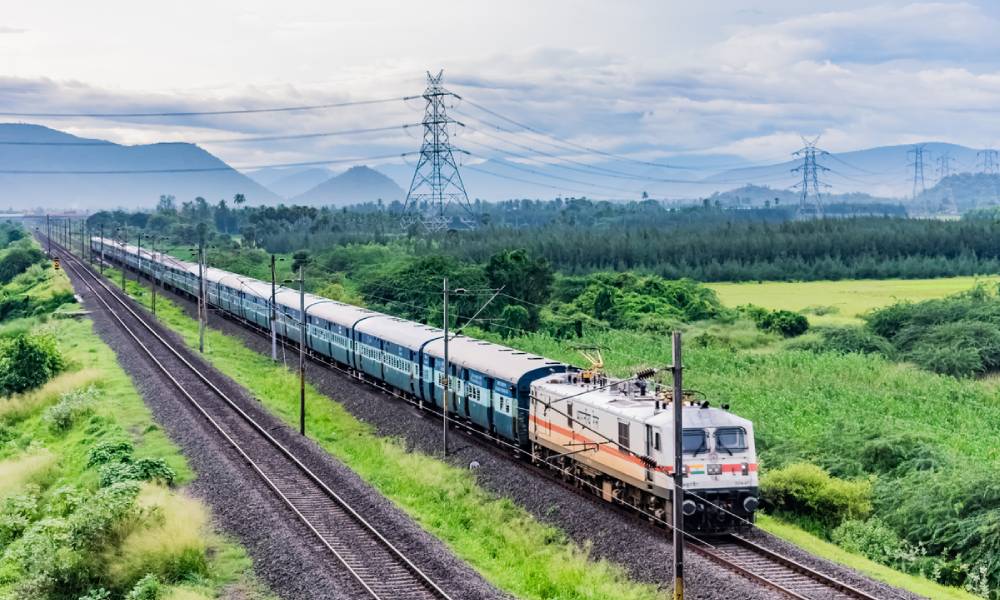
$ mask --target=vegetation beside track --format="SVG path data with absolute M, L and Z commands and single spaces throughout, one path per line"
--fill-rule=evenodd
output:
M 408 450 L 402 441 L 377 436 L 372 427 L 356 419 L 335 401 L 308 385 L 307 390 L 307 429 L 313 439 L 410 515 L 421 526 L 447 544 L 458 557 L 469 563 L 500 589 L 525 599 L 592 599 L 617 598 L 632 600 L 659 598 L 662 594 L 653 586 L 631 582 L 622 567 L 590 558 L 586 549 L 573 544 L 560 530 L 542 523 L 507 498 L 496 498 L 478 486 L 470 471 L 457 468 L 428 455 Z M 298 389 L 297 374 L 246 346 L 242 341 L 210 328 L 206 330 L 205 356 L 216 368 L 248 389 L 287 424 L 298 426 L 298 395 L 289 391 Z M 178 332 L 191 347 L 198 347 L 198 325 L 175 304 L 163 297 L 157 298 L 157 316 L 164 324 Z M 150 301 L 149 289 L 129 280 L 126 286 L 131 295 L 147 306 Z M 114 270 L 105 270 L 115 282 Z
M 52 341 L 64 365 L 63 371 L 30 391 L 0 398 L 0 597 L 7 599 L 116 600 L 133 592 L 146 594 L 138 597 L 166 600 L 199 600 L 217 597 L 229 591 L 250 599 L 270 597 L 252 576 L 250 560 L 241 547 L 212 531 L 207 509 L 182 489 L 194 476 L 176 446 L 160 430 L 110 348 L 94 332 L 91 320 L 83 316 L 67 317 L 77 308 L 69 305 L 49 309 L 0 325 L 0 336 L 36 335 Z M 29 278 L 17 277 L 2 292 L 14 287 L 32 300 L 55 297 L 71 288 L 64 274 L 39 263 Z

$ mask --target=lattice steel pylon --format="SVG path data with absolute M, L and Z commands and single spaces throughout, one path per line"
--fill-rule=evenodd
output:
M 804 147 L 792 154 L 803 159 L 803 164 L 790 170 L 794 173 L 802 172 L 802 181 L 794 186 L 800 189 L 800 198 L 797 217 L 802 218 L 810 217 L 823 218 L 822 194 L 821 189 L 830 188 L 829 184 L 821 183 L 819 173 L 831 170 L 817 162 L 817 156 L 825 156 L 829 153 L 817 147 L 819 136 L 810 141 L 803 137 Z
M 427 87 L 422 95 L 426 102 L 425 115 L 423 120 L 424 132 L 420 154 L 406 199 L 401 221 L 404 228 L 408 228 L 415 223 L 419 223 L 430 232 L 438 232 L 458 222 L 465 228 L 475 227 L 476 221 L 471 218 L 473 213 L 457 164 L 454 158 L 448 129 L 451 124 L 463 125 L 447 116 L 445 100 L 449 96 L 460 99 L 458 95 L 445 89 L 442 84 L 443 69 L 436 76 L 427 72 Z M 453 204 L 461 207 L 469 216 L 449 215 L 448 208 Z
M 915 144 L 907 153 L 908 158 L 912 155 L 912 160 L 909 164 L 913 169 L 912 200 L 915 206 L 918 197 L 924 196 L 924 210 L 929 214 L 934 212 L 930 197 L 926 194 L 925 167 L 924 163 L 926 150 L 924 144 Z

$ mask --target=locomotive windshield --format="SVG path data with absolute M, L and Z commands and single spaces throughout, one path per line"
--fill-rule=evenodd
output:
M 731 455 L 735 451 L 744 451 L 748 449 L 745 430 L 741 427 L 726 427 L 716 429 L 715 434 L 716 451 L 727 450 Z
M 683 453 L 695 455 L 708 450 L 706 432 L 702 429 L 684 429 L 682 434 L 683 442 Z

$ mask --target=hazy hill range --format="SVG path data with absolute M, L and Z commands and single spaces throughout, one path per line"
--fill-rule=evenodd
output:
M 289 199 L 307 191 L 329 179 L 333 174 L 330 170 L 320 167 L 315 168 L 267 168 L 250 172 L 246 174 L 262 185 L 283 198 Z
M 375 202 L 380 199 L 387 205 L 395 200 L 403 202 L 407 193 L 394 181 L 380 172 L 365 166 L 357 166 L 328 179 L 305 192 L 290 199 L 291 203 L 318 206 L 322 205 L 345 206 L 369 202 Z
M 125 146 L 101 140 L 81 138 L 42 126 L 27 124 L 0 124 L 0 204 L 18 209 L 31 209 L 57 205 L 61 208 L 86 209 L 125 207 L 153 207 L 161 194 L 172 194 L 181 202 L 201 196 L 212 202 L 242 193 L 250 204 L 269 203 L 279 200 L 275 194 L 196 145 L 181 143 L 166 143 L 132 146 Z M 10 174 L 2 171 L 57 171 L 59 174 Z M 132 171 L 154 171 L 174 168 L 174 173 L 128 173 Z M 119 173 L 87 174 L 80 171 L 113 171 Z

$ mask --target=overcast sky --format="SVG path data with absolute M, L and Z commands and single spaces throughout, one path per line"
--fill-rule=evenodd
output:
M 420 94 L 425 70 L 444 68 L 446 85 L 467 98 L 559 136 L 610 151 L 650 158 L 683 155 L 730 155 L 761 162 L 783 158 L 802 144 L 798 135 L 823 135 L 821 145 L 833 151 L 922 140 L 947 141 L 978 147 L 1000 143 L 1000 8 L 989 2 L 796 2 L 555 0 L 347 2 L 323 0 L 179 0 L 155 4 L 130 0 L 36 0 L 5 3 L 0 19 L 0 111 L 192 110 L 322 103 Z M 126 143 L 208 139 L 246 134 L 299 133 L 408 124 L 421 120 L 422 101 L 401 102 L 320 112 L 167 119 L 32 119 L 74 133 Z M 382 154 L 418 149 L 419 130 L 400 130 L 355 136 L 253 144 L 204 144 L 208 149 L 235 165 Z M 459 139 L 487 154 L 484 144 L 498 143 L 471 130 L 497 120 L 459 102 L 455 115 L 471 126 Z

